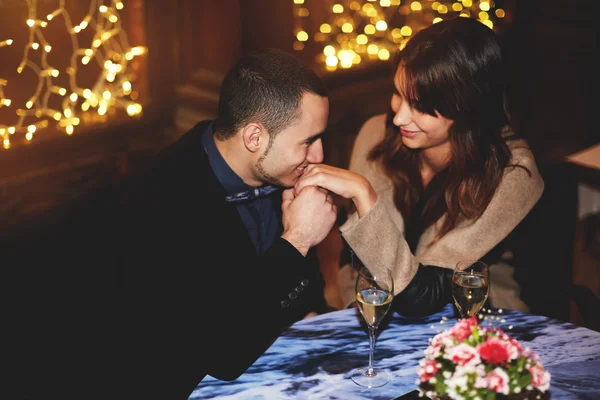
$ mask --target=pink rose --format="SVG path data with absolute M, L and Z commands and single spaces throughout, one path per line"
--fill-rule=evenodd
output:
M 526 358 L 528 358 L 534 361 L 535 362 L 537 362 L 539 359 L 538 355 L 531 349 L 531 348 L 527 347 L 522 350 L 521 355 L 522 356 Z
M 431 341 L 430 347 L 439 347 L 449 342 L 452 337 L 451 332 L 450 330 L 446 330 L 436 335 Z
M 481 360 L 479 355 L 476 349 L 466 343 L 462 343 L 448 350 L 447 355 L 444 357 L 450 360 L 454 363 L 460 366 L 473 366 L 479 364 Z
M 532 386 L 542 392 L 546 392 L 549 388 L 550 380 L 550 374 L 544 370 L 543 366 L 539 363 L 527 369 L 532 375 Z
M 427 381 L 436 375 L 438 371 L 437 362 L 433 360 L 428 360 L 423 366 L 419 368 L 418 372 L 419 378 L 420 376 L 421 381 Z
M 511 346 L 511 359 L 515 359 L 519 357 L 522 353 L 523 350 L 521 344 L 516 340 L 512 338 L 509 338 L 509 342 Z
M 505 395 L 509 395 L 509 378 L 506 372 L 500 368 L 496 368 L 487 375 L 487 387 L 497 393 L 500 393 Z
M 497 337 L 489 337 L 486 342 L 479 345 L 478 348 L 481 358 L 490 363 L 495 364 L 505 364 L 509 360 L 511 353 L 511 345 L 507 342 L 502 340 Z
M 457 322 L 451 330 L 452 335 L 456 338 L 457 341 L 461 342 L 470 336 L 472 332 L 472 328 L 478 325 L 476 316 L 473 316 L 467 319 L 462 319 Z

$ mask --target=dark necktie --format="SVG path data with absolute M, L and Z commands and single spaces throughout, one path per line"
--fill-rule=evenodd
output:
M 226 202 L 231 203 L 235 203 L 247 201 L 260 197 L 265 196 L 281 189 L 279 187 L 270 185 L 266 185 L 241 192 L 231 195 L 225 197 Z

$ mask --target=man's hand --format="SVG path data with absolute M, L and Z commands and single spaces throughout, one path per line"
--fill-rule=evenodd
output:
M 318 244 L 325 238 L 332 228 L 337 218 L 337 207 L 334 205 L 332 197 L 327 190 L 313 186 L 307 186 L 297 193 L 294 188 L 283 191 L 282 212 L 282 221 L 284 230 L 282 237 L 292 244 L 301 253 L 306 256 L 310 248 Z

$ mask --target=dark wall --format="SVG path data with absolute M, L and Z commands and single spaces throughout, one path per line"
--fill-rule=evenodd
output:
M 591 0 L 546 0 L 514 1 L 514 21 L 506 41 L 510 53 L 513 76 L 513 89 L 512 96 L 515 120 L 522 133 L 543 158 L 558 160 L 570 154 L 600 142 L 600 136 L 597 126 L 591 124 L 594 113 L 592 107 L 598 69 L 596 44 L 597 30 L 593 8 L 596 4 Z

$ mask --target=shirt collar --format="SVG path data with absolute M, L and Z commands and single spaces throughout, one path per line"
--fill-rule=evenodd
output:
M 230 167 L 222 156 L 216 145 L 214 137 L 214 121 L 209 124 L 209 125 L 204 132 L 202 138 L 203 145 L 208 157 L 210 165 L 219 181 L 224 187 L 228 194 L 232 194 L 251 189 L 253 188 L 244 182 Z

